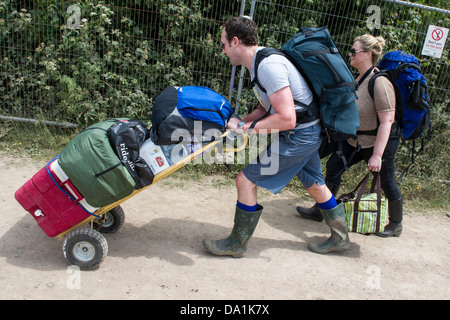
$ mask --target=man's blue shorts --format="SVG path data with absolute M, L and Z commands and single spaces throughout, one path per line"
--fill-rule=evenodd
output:
M 281 191 L 292 179 L 296 174 L 306 190 L 316 183 L 321 186 L 325 183 L 318 151 L 322 141 L 321 131 L 322 127 L 319 123 L 306 128 L 279 132 L 278 138 L 274 139 L 270 146 L 254 160 L 249 163 L 243 170 L 244 175 L 253 183 L 270 191 L 275 194 Z

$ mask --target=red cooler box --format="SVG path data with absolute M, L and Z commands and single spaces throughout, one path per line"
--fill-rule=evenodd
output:
M 94 212 L 98 209 L 87 204 L 83 197 L 72 184 L 58 164 L 58 160 L 56 159 L 50 162 L 15 192 L 15 198 L 22 206 L 27 211 L 33 216 L 42 230 L 50 237 L 56 236 L 81 222 L 86 219 Z

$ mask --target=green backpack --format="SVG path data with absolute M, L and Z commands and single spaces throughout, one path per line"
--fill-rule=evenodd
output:
M 92 206 L 97 207 L 102 207 L 122 199 L 133 192 L 136 184 L 133 178 L 127 169 L 122 163 L 111 146 L 107 133 L 107 130 L 120 119 L 111 119 L 93 125 L 77 135 L 68 143 L 59 156 L 58 163 L 74 185 L 85 198 L 86 202 Z
M 255 76 L 250 85 L 251 87 L 257 84 L 261 90 L 265 91 L 258 81 L 257 71 L 260 63 L 263 59 L 273 54 L 282 55 L 292 62 L 306 80 L 315 98 L 309 106 L 303 106 L 308 111 L 296 115 L 298 123 L 309 122 L 315 119 L 320 118 L 324 128 L 325 138 L 319 153 L 322 159 L 330 154 L 334 145 L 350 138 L 357 138 L 356 134 L 359 127 L 359 112 L 356 104 L 355 83 L 353 76 L 339 50 L 326 27 L 318 28 L 312 28 L 302 27 L 298 33 L 284 44 L 280 50 L 272 48 L 265 48 L 257 52 L 255 60 Z M 302 106 L 300 102 L 294 101 L 296 105 Z M 351 161 L 343 159 L 344 163 Z

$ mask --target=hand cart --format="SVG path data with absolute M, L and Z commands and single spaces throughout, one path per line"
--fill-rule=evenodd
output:
M 217 147 L 228 139 L 236 141 L 238 136 L 232 131 L 227 131 L 215 140 L 205 145 L 166 169 L 155 175 L 153 183 L 139 190 L 134 190 L 132 194 L 118 201 L 98 209 L 91 214 L 87 215 L 87 218 L 55 236 L 58 240 L 64 238 L 63 251 L 66 260 L 72 265 L 76 265 L 82 270 L 89 270 L 96 269 L 102 262 L 108 253 L 108 242 L 102 233 L 114 233 L 118 231 L 123 224 L 125 219 L 125 214 L 120 204 L 124 202 L 191 162 L 196 158 L 204 153 Z M 245 148 L 248 142 L 248 137 L 245 135 L 238 135 L 243 138 L 241 146 L 227 149 L 225 145 L 222 150 L 226 152 L 232 151 L 237 152 Z M 29 213 L 42 216 L 46 213 L 39 209 Z M 16 191 L 16 199 L 24 206 L 23 201 L 19 201 Z M 84 228 L 87 224 L 90 228 Z

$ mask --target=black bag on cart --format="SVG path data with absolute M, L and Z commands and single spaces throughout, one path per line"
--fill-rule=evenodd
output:
M 112 147 L 122 163 L 128 170 L 136 183 L 136 189 L 140 189 L 153 183 L 154 175 L 148 164 L 139 156 L 139 151 L 145 141 L 149 136 L 149 131 L 147 130 L 147 126 L 142 120 L 121 120 L 112 125 L 107 131 L 107 134 Z

